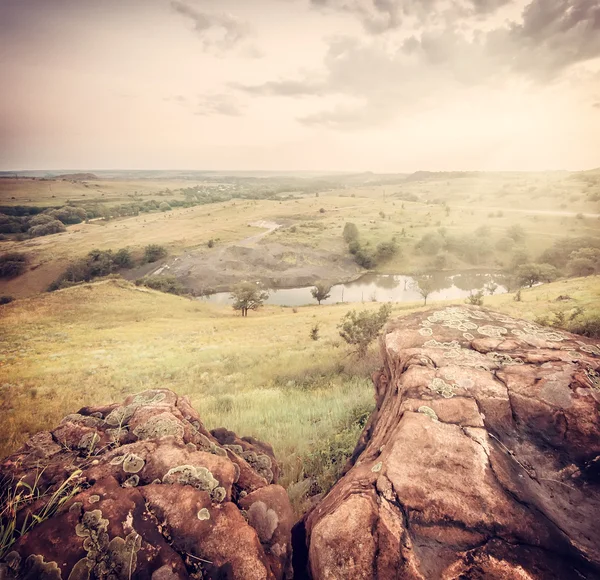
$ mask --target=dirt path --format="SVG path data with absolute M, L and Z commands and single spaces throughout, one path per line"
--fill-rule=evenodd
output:
M 261 220 L 262 221 L 254 222 L 247 225 L 258 228 L 264 228 L 267 230 L 260 233 L 249 237 L 237 243 L 236 245 L 242 246 L 246 247 L 251 246 L 274 231 L 283 226 L 274 222 Z

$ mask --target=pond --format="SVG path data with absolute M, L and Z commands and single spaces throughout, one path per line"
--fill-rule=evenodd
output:
M 417 302 L 423 300 L 416 287 L 416 282 L 413 277 L 401 275 L 387 275 L 368 273 L 354 281 L 335 285 L 331 288 L 330 297 L 321 304 L 369 302 Z M 434 301 L 466 298 L 471 293 L 482 289 L 491 283 L 496 284 L 495 294 L 506 293 L 507 289 L 503 284 L 503 277 L 498 272 L 482 271 L 464 271 L 462 272 L 437 272 L 430 275 L 433 291 L 428 297 L 428 303 Z M 310 293 L 313 286 L 284 289 L 272 289 L 266 304 L 289 306 L 298 306 L 317 303 Z M 204 298 L 208 303 L 229 304 L 233 301 L 229 292 L 220 292 Z

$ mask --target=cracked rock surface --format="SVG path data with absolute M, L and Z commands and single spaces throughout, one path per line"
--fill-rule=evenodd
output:
M 594 341 L 475 307 L 449 307 L 403 318 L 388 325 L 380 341 L 385 368 L 374 376 L 377 404 L 342 478 L 294 530 L 297 575 L 309 574 L 316 579 L 547 579 L 600 578 L 600 350 Z
M 187 399 L 167 389 L 145 391 L 126 399 L 123 404 L 85 408 L 66 417 L 54 431 L 35 434 L 23 448 L 0 464 L 0 495 L 35 492 L 17 511 L 15 521 L 18 530 L 31 523 L 33 515 L 45 517 L 12 545 L 0 560 L 0 579 L 105 579 L 109 580 L 136 579 L 167 580 L 194 578 L 221 578 L 249 580 L 290 578 L 292 510 L 285 490 L 276 484 L 279 471 L 271 446 L 251 438 L 242 438 L 222 428 L 209 433 Z

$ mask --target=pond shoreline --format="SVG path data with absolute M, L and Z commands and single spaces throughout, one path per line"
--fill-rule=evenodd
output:
M 321 303 L 325 304 L 371 302 L 409 302 L 422 300 L 416 277 L 403 274 L 384 274 L 372 272 L 367 272 L 357 277 L 331 285 L 331 297 Z M 506 293 L 506 288 L 502 284 L 502 274 L 496 270 L 480 269 L 459 271 L 453 270 L 432 272 L 426 275 L 433 285 L 429 300 L 441 300 L 465 298 L 475 291 L 481 290 L 493 284 L 495 293 Z M 312 304 L 316 302 L 310 293 L 315 284 L 302 286 L 269 288 L 270 295 L 265 304 L 285 306 L 299 306 Z M 227 304 L 231 303 L 231 290 L 218 292 L 198 298 L 210 303 Z

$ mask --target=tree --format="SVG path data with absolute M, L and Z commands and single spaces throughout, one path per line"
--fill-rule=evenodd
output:
M 315 286 L 311 291 L 313 298 L 317 300 L 319 305 L 321 304 L 321 301 L 326 300 L 330 297 L 331 285 L 327 284 L 326 282 L 318 281 Z
M 14 252 L 7 253 L 0 256 L 0 278 L 12 278 L 21 275 L 26 270 L 28 259 L 26 255 Z
M 347 222 L 344 227 L 343 234 L 344 240 L 348 243 L 353 241 L 357 241 L 359 237 L 359 232 L 357 226 L 353 223 Z
M 240 310 L 243 317 L 247 316 L 249 310 L 256 310 L 263 305 L 264 301 L 269 297 L 269 293 L 256 284 L 249 282 L 242 282 L 234 287 L 231 296 L 233 300 L 233 306 L 234 310 Z
M 549 282 L 555 279 L 558 275 L 556 268 L 548 264 L 528 263 L 518 267 L 515 272 L 516 281 L 521 286 L 526 286 L 531 287 L 535 284 L 542 282 Z
M 144 263 L 151 263 L 156 261 L 166 256 L 167 255 L 167 251 L 165 247 L 160 245 L 155 244 L 151 244 L 146 246 L 144 252 Z
M 413 289 L 417 291 L 424 299 L 424 305 L 426 305 L 428 296 L 434 291 L 434 284 L 431 278 L 426 277 L 422 277 L 417 279 L 413 282 Z
M 570 254 L 568 264 L 567 264 L 570 275 L 575 276 L 588 276 L 600 272 L 600 250 L 596 248 L 586 247 L 575 251 Z
M 356 352 L 360 358 L 365 356 L 369 345 L 378 335 L 391 314 L 392 305 L 388 303 L 382 305 L 376 312 L 370 312 L 366 310 L 359 312 L 354 310 L 347 312 L 338 328 L 340 336 L 350 345 L 356 348 Z
M 526 237 L 526 233 L 523 227 L 519 224 L 514 224 L 508 228 L 506 233 L 508 237 L 513 239 L 517 243 L 524 241 Z

